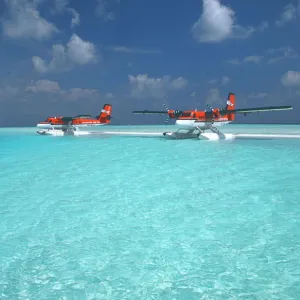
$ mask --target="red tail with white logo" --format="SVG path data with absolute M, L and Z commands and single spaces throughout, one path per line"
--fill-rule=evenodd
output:
M 229 92 L 228 97 L 225 109 L 230 111 L 231 110 L 235 110 L 235 95 L 234 93 L 230 93 Z M 235 114 L 233 113 L 229 113 L 227 116 L 229 121 L 234 121 L 235 117 Z
M 98 119 L 99 119 L 100 123 L 109 124 L 111 120 L 112 106 L 111 104 L 104 104 L 103 109 L 102 109 Z

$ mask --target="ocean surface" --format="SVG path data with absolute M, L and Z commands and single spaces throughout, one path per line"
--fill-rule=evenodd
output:
M 36 128 L 0 128 L 0 299 L 56 300 L 60 299 L 151 300 L 238 299 L 300 299 L 300 140 L 241 140 L 225 141 L 169 140 L 155 137 L 105 136 L 59 137 L 37 135 Z M 229 125 L 222 128 L 224 133 L 273 133 L 300 134 L 300 125 Z M 121 131 L 169 131 L 173 126 L 108 126 L 100 130 Z

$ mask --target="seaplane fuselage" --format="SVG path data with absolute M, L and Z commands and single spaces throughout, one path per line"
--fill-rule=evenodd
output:
M 101 126 L 109 124 L 111 120 L 112 106 L 111 104 L 104 104 L 104 105 L 100 113 L 97 117 L 94 117 L 90 115 L 78 115 L 74 117 L 65 117 L 61 116 L 57 117 L 48 117 L 45 121 L 37 123 L 37 127 L 46 129 L 53 128 L 59 129 L 63 128 L 67 124 L 75 126 L 79 128 L 84 127 Z
M 209 129 L 211 122 L 207 122 L 202 120 L 193 120 L 183 119 L 179 119 L 175 121 L 175 126 L 185 129 L 188 129 L 199 128 L 202 130 Z M 221 120 L 214 121 L 213 124 L 215 127 L 220 127 L 227 124 L 232 123 L 229 120 L 224 118 L 224 121 L 223 119 Z
M 177 133 L 182 129 L 189 132 L 185 133 L 187 137 L 197 137 L 202 136 L 206 130 L 209 130 L 219 137 L 225 138 L 226 136 L 217 128 L 235 121 L 235 114 L 242 114 L 246 115 L 249 113 L 271 111 L 287 110 L 294 109 L 290 106 L 274 106 L 262 107 L 239 109 L 235 109 L 235 94 L 230 92 L 225 105 L 223 108 L 213 108 L 207 104 L 208 109 L 203 111 L 196 110 L 183 110 L 185 111 L 170 109 L 164 104 L 166 111 L 152 111 L 148 110 L 138 111 L 133 111 L 134 114 L 160 114 L 158 115 L 166 114 L 167 116 L 165 123 L 166 125 L 169 119 L 175 119 L 175 126 L 179 128 L 177 132 L 165 132 L 163 136 L 179 138 L 177 136 L 184 137 L 184 133 Z M 194 132 L 198 130 L 198 134 Z

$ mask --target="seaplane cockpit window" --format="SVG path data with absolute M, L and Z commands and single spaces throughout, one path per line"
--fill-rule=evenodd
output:
M 90 115 L 79 115 L 74 118 L 88 119 L 92 119 L 93 117 Z
M 191 116 L 191 112 L 186 112 L 182 114 L 182 117 L 190 117 Z

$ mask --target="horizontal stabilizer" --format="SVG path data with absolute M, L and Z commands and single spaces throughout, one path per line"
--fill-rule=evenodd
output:
M 248 108 L 243 109 L 227 110 L 223 110 L 222 109 L 221 114 L 226 114 L 239 113 L 245 113 L 243 114 L 250 113 L 259 112 L 272 111 L 289 110 L 293 109 L 293 107 L 291 106 L 268 106 L 270 107 L 266 107 Z
M 141 111 L 132 111 L 133 114 L 168 114 L 168 111 L 156 111 L 145 110 Z

